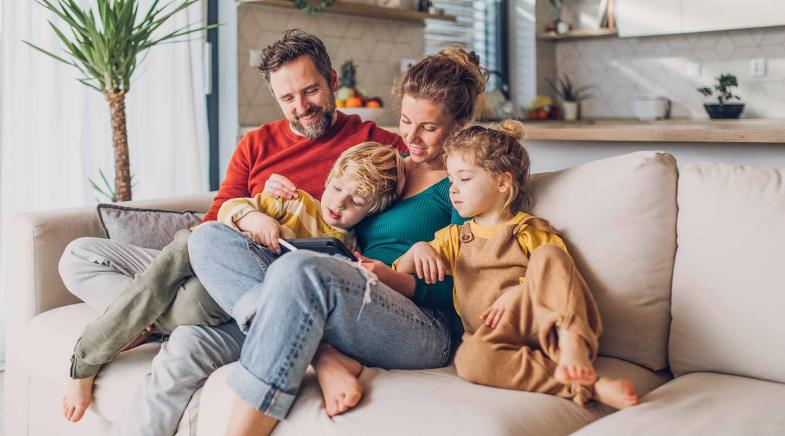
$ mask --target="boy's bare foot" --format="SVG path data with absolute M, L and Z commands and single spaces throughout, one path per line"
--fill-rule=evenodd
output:
M 92 388 L 95 376 L 83 379 L 74 379 L 69 381 L 63 400 L 63 412 L 66 419 L 73 422 L 79 421 L 83 416 L 87 408 L 92 402 Z
M 152 325 L 146 326 L 143 332 L 123 348 L 121 351 L 126 351 L 134 348 L 142 344 L 146 339 L 149 335 L 152 330 Z
M 364 367 L 360 363 L 336 350 L 330 345 L 322 343 L 313 364 L 323 395 L 326 412 L 331 418 L 347 411 L 358 404 L 362 397 L 363 390 L 358 378 Z
M 564 384 L 577 383 L 583 385 L 591 385 L 598 379 L 592 363 L 589 357 L 589 351 L 585 340 L 576 334 L 566 330 L 558 329 L 559 341 L 559 361 L 554 376 L 559 381 Z
M 594 397 L 597 401 L 618 409 L 623 409 L 638 404 L 639 400 L 633 384 L 630 379 L 613 379 L 601 377 L 596 382 L 594 388 L 595 393 Z

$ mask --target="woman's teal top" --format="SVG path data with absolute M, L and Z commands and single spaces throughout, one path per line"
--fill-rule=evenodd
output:
M 382 213 L 366 218 L 355 228 L 360 249 L 365 257 L 378 260 L 390 265 L 410 248 L 416 242 L 433 240 L 436 231 L 451 224 L 460 224 L 467 220 L 460 217 L 452 206 L 449 199 L 450 180 L 444 178 L 417 195 L 398 201 Z M 447 276 L 444 281 L 429 286 L 422 280 L 416 278 L 416 288 L 413 300 L 417 305 L 445 310 L 454 310 L 452 297 L 453 285 L 452 276 Z

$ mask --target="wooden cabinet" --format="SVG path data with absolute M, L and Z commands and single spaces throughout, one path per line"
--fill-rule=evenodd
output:
M 617 0 L 616 13 L 620 37 L 626 37 L 713 31 L 785 25 L 785 0 Z

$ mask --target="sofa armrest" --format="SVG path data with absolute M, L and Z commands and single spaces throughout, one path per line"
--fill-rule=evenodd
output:
M 3 287 L 5 295 L 7 344 L 12 349 L 13 334 L 20 334 L 30 320 L 38 314 L 54 308 L 79 302 L 77 298 L 67 291 L 58 273 L 58 262 L 67 244 L 76 238 L 89 236 L 104 237 L 95 207 L 80 208 L 19 214 L 10 218 L 3 244 L 6 245 L 6 263 L 3 267 Z M 135 201 L 118 203 L 125 206 L 179 211 L 184 210 L 207 211 L 216 192 L 165 199 Z

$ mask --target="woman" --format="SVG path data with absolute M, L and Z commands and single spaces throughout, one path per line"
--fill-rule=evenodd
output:
M 216 300 L 236 294 L 233 289 L 247 290 L 260 285 L 262 300 L 242 348 L 240 365 L 227 381 L 236 396 L 227 434 L 266 434 L 288 413 L 307 367 L 313 361 L 325 395 L 327 413 L 336 414 L 349 409 L 359 401 L 362 391 L 357 378 L 364 365 L 387 368 L 411 369 L 440 367 L 448 363 L 451 354 L 452 284 L 448 281 L 430 286 L 410 275 L 395 272 L 388 265 L 416 242 L 431 239 L 434 232 L 457 218 L 449 204 L 447 179 L 442 160 L 442 142 L 472 119 L 478 96 L 484 91 L 485 83 L 476 55 L 457 49 L 447 49 L 418 63 L 407 72 L 396 91 L 401 100 L 400 132 L 410 151 L 406 161 L 407 181 L 399 202 L 382 214 L 367 219 L 357 229 L 363 253 L 363 271 L 339 259 L 301 250 L 282 257 L 265 272 L 258 267 L 256 253 L 241 235 L 221 225 L 206 226 L 192 236 L 189 245 L 193 269 Z M 295 187 L 280 175 L 269 182 L 266 191 L 288 197 Z

